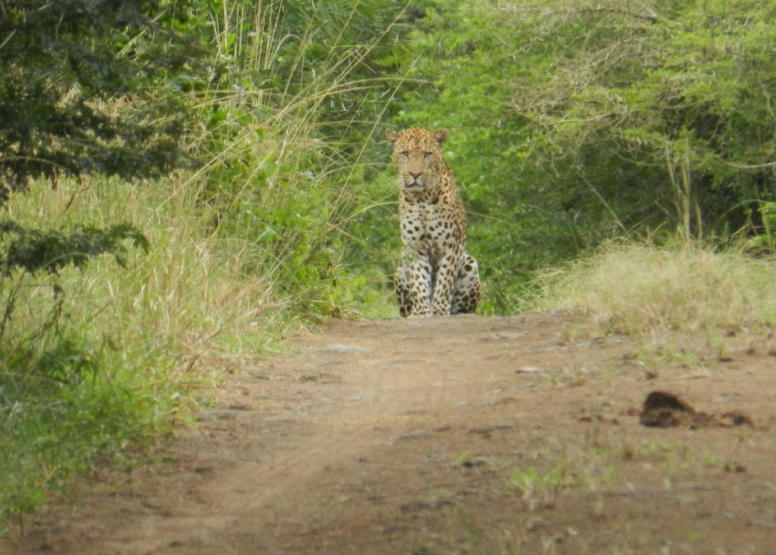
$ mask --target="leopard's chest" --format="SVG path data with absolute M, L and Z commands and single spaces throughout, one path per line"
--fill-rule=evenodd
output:
M 455 222 L 455 209 L 440 198 L 427 201 L 413 201 L 413 199 L 403 199 L 401 203 L 401 222 L 402 240 L 405 245 L 423 255 L 436 258 L 447 252 L 456 248 L 461 239 L 461 234 Z

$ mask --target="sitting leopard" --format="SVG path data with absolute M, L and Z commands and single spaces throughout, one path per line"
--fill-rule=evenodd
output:
M 480 299 L 481 289 L 477 262 L 466 252 L 466 220 L 464 206 L 451 171 L 444 161 L 441 148 L 447 137 L 447 130 L 430 131 L 420 128 L 411 128 L 398 133 L 388 130 L 387 137 L 393 144 L 393 161 L 400 177 L 400 205 L 401 235 L 406 259 L 395 274 L 395 286 L 401 315 L 405 317 L 420 317 L 468 313 L 473 313 Z

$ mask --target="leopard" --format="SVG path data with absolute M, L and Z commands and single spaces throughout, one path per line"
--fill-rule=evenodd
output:
M 401 317 L 415 318 L 474 313 L 480 300 L 482 289 L 477 261 L 468 253 L 466 246 L 466 213 L 460 192 L 452 171 L 445 161 L 442 148 L 449 134 L 445 129 L 429 130 L 418 127 L 412 127 L 399 132 L 387 129 L 386 136 L 392 144 L 392 160 L 399 177 L 400 190 L 399 199 L 400 230 L 403 249 L 402 260 L 394 276 L 394 287 Z

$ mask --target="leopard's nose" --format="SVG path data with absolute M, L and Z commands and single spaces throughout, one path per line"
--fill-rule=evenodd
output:
M 417 182 L 419 177 L 422 175 L 422 172 L 408 172 L 411 177 L 413 180 L 413 181 Z

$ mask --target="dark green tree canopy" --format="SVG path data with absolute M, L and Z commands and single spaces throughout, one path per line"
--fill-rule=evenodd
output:
M 169 99 L 150 101 L 145 92 L 150 84 L 189 61 L 178 40 L 172 42 L 169 23 L 175 11 L 155 0 L 16 0 L 14 2 L 0 1 L 0 63 L 3 73 L 0 83 L 0 179 L 4 183 L 4 197 L 11 191 L 26 186 L 30 179 L 45 177 L 55 182 L 58 175 L 80 176 L 88 174 L 115 175 L 128 179 L 156 176 L 167 171 L 179 162 L 178 141 L 182 128 Z

